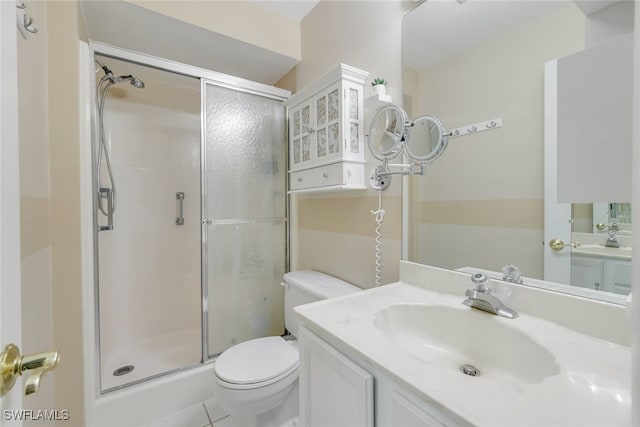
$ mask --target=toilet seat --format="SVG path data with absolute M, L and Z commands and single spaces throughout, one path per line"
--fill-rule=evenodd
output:
M 297 350 L 280 336 L 274 336 L 247 341 L 230 348 L 219 356 L 214 365 L 214 371 L 219 384 L 227 388 L 236 389 L 248 389 L 262 387 L 277 382 L 293 373 L 297 369 L 299 361 L 299 354 Z

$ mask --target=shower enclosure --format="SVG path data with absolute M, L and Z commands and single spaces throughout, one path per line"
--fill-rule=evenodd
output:
M 94 113 L 93 175 L 94 201 L 94 284 L 99 386 L 98 395 L 206 363 L 233 344 L 254 338 L 283 332 L 282 290 L 279 284 L 287 266 L 286 133 L 284 91 L 190 67 L 154 61 L 151 66 L 96 53 L 95 81 L 96 85 Z M 100 87 L 110 86 L 101 98 Z

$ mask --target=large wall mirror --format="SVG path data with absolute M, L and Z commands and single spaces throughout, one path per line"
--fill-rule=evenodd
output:
M 404 107 L 411 118 L 426 114 L 438 116 L 448 130 L 499 118 L 503 127 L 450 140 L 448 148 L 438 161 L 429 166 L 425 176 L 408 177 L 404 189 L 408 207 L 404 213 L 406 236 L 404 258 L 415 262 L 451 269 L 483 269 L 501 274 L 504 265 L 518 266 L 525 281 L 549 280 L 565 283 L 559 290 L 622 303 L 630 290 L 631 253 L 631 207 L 627 200 L 596 200 L 565 205 L 567 216 L 559 221 L 568 232 L 552 250 L 545 233 L 545 185 L 545 132 L 545 73 L 545 64 L 606 44 L 633 31 L 633 2 L 543 1 L 428 0 L 410 11 L 403 19 Z M 545 270 L 545 258 L 551 254 L 560 254 L 568 275 L 557 275 Z M 605 161 L 625 161 L 603 147 L 599 156 Z M 597 178 L 599 170 L 595 163 L 592 169 Z M 558 114 L 553 120 L 562 121 L 564 116 Z

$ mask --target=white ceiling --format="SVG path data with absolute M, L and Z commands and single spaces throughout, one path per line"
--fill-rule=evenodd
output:
M 403 23 L 403 61 L 405 66 L 419 70 L 431 67 L 460 52 L 501 33 L 545 14 L 555 8 L 565 5 L 571 1 L 517 0 L 469 0 L 462 2 L 455 0 L 427 0 L 405 16 Z
M 300 21 L 318 4 L 319 0 L 250 0 L 250 2 L 260 6 L 274 11 L 278 13 Z

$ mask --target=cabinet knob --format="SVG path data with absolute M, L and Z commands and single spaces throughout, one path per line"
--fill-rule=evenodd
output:
M 303 178 L 302 177 L 298 177 L 297 180 L 298 182 L 302 182 L 303 180 Z
M 327 172 L 323 172 L 323 178 L 327 179 L 328 178 L 328 174 Z

